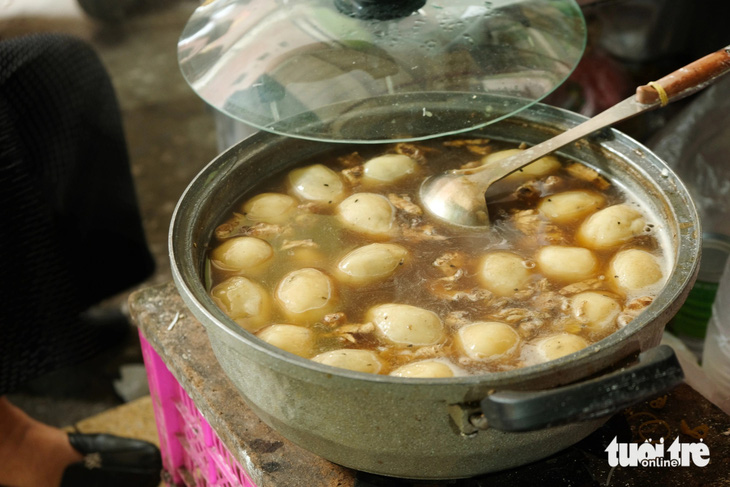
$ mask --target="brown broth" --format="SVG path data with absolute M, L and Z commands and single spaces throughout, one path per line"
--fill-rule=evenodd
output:
M 526 181 L 506 186 L 507 192 L 489 203 L 491 226 L 475 230 L 458 228 L 431 217 L 425 211 L 420 216 L 398 209 L 395 217 L 400 230 L 386 241 L 408 248 L 409 259 L 385 280 L 366 285 L 353 285 L 337 282 L 334 271 L 341 257 L 358 246 L 384 240 L 366 236 L 342 227 L 335 216 L 336 204 L 310 205 L 301 200 L 297 213 L 304 222 L 289 221 L 273 234 L 259 237 L 271 244 L 276 253 L 266 273 L 252 278 L 266 289 L 274 303 L 270 323 L 291 323 L 309 327 L 319 338 L 311 355 L 338 348 L 374 349 L 386 364 L 381 373 L 387 373 L 406 363 L 434 357 L 449 360 L 459 373 L 473 374 L 512 369 L 533 363 L 529 351 L 518 350 L 497 359 L 479 360 L 466 357 L 454 341 L 454 333 L 467 321 L 502 321 L 517 330 L 523 344 L 557 332 L 569 332 L 582 337 L 590 343 L 598 341 L 628 322 L 636 313 L 637 303 L 610 287 L 604 275 L 608 261 L 623 247 L 641 248 L 661 257 L 662 252 L 649 220 L 645 233 L 618 247 L 607 250 L 593 250 L 601 266 L 592 288 L 619 300 L 623 309 L 617 323 L 605 332 L 590 331 L 571 315 L 565 304 L 571 294 L 564 291 L 568 283 L 545 279 L 535 271 L 529 286 L 530 290 L 511 297 L 494 296 L 482 287 L 477 277 L 479 257 L 493 249 L 508 249 L 524 257 L 528 265 L 534 265 L 531 255 L 555 239 L 547 232 L 529 236 L 515 226 L 514 217 L 518 212 L 534 209 L 538 199 L 569 190 L 583 189 L 602 194 L 605 198 L 604 207 L 624 202 L 640 207 L 617 187 L 601 177 L 595 180 L 576 178 L 567 169 L 573 162 L 563 160 L 561 169 L 531 181 L 527 192 L 518 190 Z M 277 284 L 285 274 L 299 267 L 316 267 L 329 275 L 336 284 L 339 301 L 335 312 L 344 312 L 347 320 L 337 326 L 366 323 L 366 310 L 380 303 L 404 303 L 431 310 L 442 319 L 446 333 L 437 346 L 395 346 L 375 332 L 351 334 L 347 337 L 335 335 L 336 327 L 319 320 L 305 323 L 292 323 L 276 304 L 273 297 Z M 366 146 L 332 155 L 330 159 L 304 161 L 300 167 L 320 162 L 339 173 L 344 169 L 343 160 L 365 162 L 375 156 L 400 150 L 410 152 L 414 146 L 422 156 L 418 177 L 406 177 L 396 183 L 375 187 L 357 182 L 346 184 L 349 194 L 363 191 L 410 196 L 412 202 L 419 206 L 418 191 L 424 177 L 480 160 L 482 156 L 473 151 L 490 150 L 494 152 L 510 147 L 500 143 L 451 145 L 449 141 L 430 141 L 426 143 L 393 145 L 387 148 Z M 456 252 L 467 259 L 459 268 L 459 277 L 450 282 L 449 276 L 432 264 L 447 251 Z M 304 264 L 292 257 L 296 249 L 280 250 L 284 243 L 310 239 L 318 246 L 313 250 L 319 257 Z M 292 195 L 284 175 L 279 174 L 262 186 L 255 193 L 273 192 Z M 559 226 L 560 245 L 579 246 L 573 237 L 581 221 Z M 227 237 L 245 234 L 257 223 L 237 213 L 227 223 L 235 222 L 242 230 Z M 223 270 L 212 264 L 211 288 L 239 272 Z M 418 232 L 426 226 L 432 227 L 429 237 L 421 241 L 408 235 Z M 218 238 L 210 244 L 214 249 L 225 240 Z M 649 295 L 640 306 L 645 306 L 653 296 Z M 238 207 L 240 212 L 244 201 L 255 195 L 249 194 Z M 256 333 L 258 326 L 248 330 Z

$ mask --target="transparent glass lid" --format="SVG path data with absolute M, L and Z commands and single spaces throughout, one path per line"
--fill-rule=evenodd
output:
M 270 132 L 307 139 L 343 142 L 374 142 L 414 140 L 467 131 L 508 116 L 547 96 L 568 77 L 582 56 L 586 40 L 586 26 L 580 9 L 574 0 L 497 0 L 492 1 L 458 0 L 210 0 L 195 10 L 179 39 L 178 54 L 181 71 L 193 90 L 209 104 L 236 120 Z M 392 106 L 399 106 L 398 116 L 394 118 Z

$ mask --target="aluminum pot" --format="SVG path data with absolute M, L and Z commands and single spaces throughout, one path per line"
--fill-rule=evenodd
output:
M 256 338 L 229 319 L 207 295 L 204 284 L 206 252 L 214 230 L 246 193 L 252 192 L 261 181 L 302 161 L 331 150 L 333 144 L 285 137 L 263 132 L 257 133 L 221 154 L 199 173 L 182 196 L 174 213 L 169 239 L 173 278 L 186 304 L 207 329 L 213 350 L 225 372 L 260 418 L 291 441 L 337 464 L 377 474 L 415 479 L 463 478 L 522 465 L 550 455 L 590 435 L 613 413 L 674 386 L 683 377 L 671 349 L 657 347 L 665 324 L 682 304 L 697 275 L 701 234 L 697 212 L 683 184 L 661 160 L 625 134 L 609 129 L 564 149 L 560 154 L 588 164 L 638 198 L 663 224 L 669 252 L 673 254 L 673 267 L 666 286 L 647 309 L 625 327 L 583 350 L 550 362 L 509 371 L 475 376 L 434 379 L 417 379 L 375 375 L 334 368 L 287 353 Z M 584 120 L 581 116 L 538 103 L 514 116 L 467 135 L 535 144 Z

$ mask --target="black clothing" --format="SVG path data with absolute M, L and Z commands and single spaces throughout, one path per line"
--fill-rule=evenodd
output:
M 114 92 L 107 73 L 94 51 L 83 41 L 64 35 L 42 34 L 4 40 L 0 44 L 0 283 L 0 395 L 11 392 L 27 381 L 55 369 L 87 359 L 98 353 L 99 335 L 104 329 L 83 324 L 78 315 L 91 306 L 142 281 L 151 274 L 154 264 L 146 245 L 132 180 L 120 115 Z

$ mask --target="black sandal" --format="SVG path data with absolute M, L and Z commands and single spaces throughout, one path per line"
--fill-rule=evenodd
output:
M 60 487 L 155 487 L 160 484 L 162 467 L 160 451 L 156 445 L 142 440 L 127 438 L 106 434 L 75 434 L 71 433 L 68 435 L 71 446 L 85 456 L 82 461 L 71 464 L 65 469 Z

